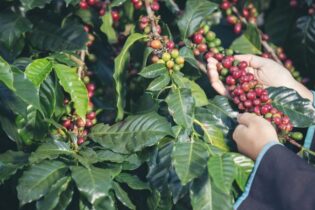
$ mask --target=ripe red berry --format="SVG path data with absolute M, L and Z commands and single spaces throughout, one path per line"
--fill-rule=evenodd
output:
M 113 21 L 116 22 L 118 22 L 120 18 L 119 12 L 115 10 L 114 9 L 111 13 Z
M 235 85 L 236 81 L 235 80 L 232 76 L 227 76 L 226 80 L 226 84 L 229 85 Z
M 249 16 L 249 10 L 247 8 L 243 8 L 242 13 L 245 18 L 248 18 Z
M 208 51 L 205 55 L 205 59 L 207 59 L 207 60 L 215 55 L 213 54 L 215 53 L 209 52 Z
M 286 125 L 291 122 L 290 121 L 290 120 L 288 116 L 284 116 L 282 119 L 282 124 Z
M 248 100 L 247 99 L 244 103 L 244 105 L 247 109 L 248 108 L 252 107 L 253 103 L 252 105 L 252 101 Z
M 161 49 L 162 48 L 162 44 L 160 40 L 156 39 L 157 40 L 152 40 L 150 46 L 154 49 Z
M 266 114 L 269 112 L 269 107 L 265 105 L 263 107 L 262 105 L 260 112 L 261 110 L 261 114 L 265 115 Z
M 231 4 L 227 1 L 223 1 L 220 6 L 222 10 L 226 10 L 230 8 L 231 6 Z
M 267 95 L 261 95 L 260 98 L 261 102 L 267 102 L 269 100 L 269 96 Z
M 154 11 L 158 11 L 160 8 L 160 6 L 158 2 L 153 2 L 151 5 L 151 9 Z
M 233 91 L 235 95 L 239 96 L 240 95 L 244 93 L 244 92 L 240 87 L 236 87 L 234 91 Z
M 234 33 L 237 34 L 241 33 L 242 28 L 242 24 L 240 23 L 236 23 L 234 26 Z
M 106 10 L 105 9 L 101 9 L 100 11 L 99 9 L 99 16 L 104 16 L 106 12 Z
M 260 111 L 260 107 L 259 106 L 255 106 L 253 110 L 253 112 L 257 114 L 257 115 L 261 115 Z
M 281 123 L 281 118 L 279 117 L 275 117 L 274 116 L 273 121 L 276 125 L 280 125 Z
M 229 69 L 232 74 L 234 71 L 239 71 L 240 73 L 240 77 L 242 74 L 242 72 L 238 70 L 240 69 L 236 66 L 233 66 Z
M 166 47 L 170 50 L 174 49 L 175 45 L 176 44 L 172 41 L 168 41 L 166 44 Z
M 223 58 L 224 57 L 223 54 L 219 53 L 215 53 L 217 54 L 214 54 L 214 58 L 218 60 L 219 61 L 221 61 Z
M 240 103 L 240 99 L 236 96 L 234 96 L 233 99 L 234 104 L 238 105 Z
M 92 83 L 90 83 L 86 85 L 86 87 L 89 92 L 93 92 L 95 89 L 95 85 Z
M 250 89 L 249 83 L 246 82 L 241 85 L 241 86 L 244 92 L 248 92 Z
M 261 101 L 259 99 L 255 99 L 254 98 L 253 103 L 255 106 L 260 106 L 261 105 Z
M 68 128 L 66 129 L 70 128 L 72 123 L 70 119 L 66 119 L 63 123 L 63 127 Z
M 87 3 L 92 6 L 94 6 L 97 2 L 97 0 L 87 0 Z
M 87 2 L 85 1 L 81 1 L 80 4 L 79 4 L 81 9 L 85 10 L 89 8 L 89 6 Z
M 233 61 L 232 60 L 228 58 L 224 58 L 222 61 L 222 65 L 226 68 L 231 68 L 232 67 L 232 63 Z
M 245 69 L 249 66 L 248 65 L 246 61 L 241 61 L 238 65 L 239 68 L 241 69 Z
M 86 125 L 84 125 L 88 128 L 89 128 L 93 126 L 93 122 L 91 120 L 87 119 L 86 121 Z
M 247 98 L 245 94 L 241 94 L 239 97 L 239 99 L 243 102 L 247 100 Z
M 141 0 L 139 1 L 138 2 L 134 4 L 135 9 L 141 9 L 143 5 L 142 1 Z
M 194 35 L 193 39 L 195 44 L 199 44 L 202 43 L 203 37 L 201 34 L 198 33 L 194 34 Z
M 201 52 L 199 53 L 203 53 L 207 51 L 207 45 L 204 43 L 202 43 L 198 45 L 198 50 Z
M 233 71 L 232 75 L 234 79 L 237 79 L 241 77 L 241 72 L 239 71 Z
M 226 19 L 226 20 L 229 24 L 233 25 L 237 23 L 237 17 L 233 15 L 228 15 Z
M 247 94 L 247 98 L 250 100 L 254 100 L 256 97 L 256 93 L 253 91 L 249 91 Z
M 87 119 L 92 120 L 94 120 L 96 116 L 96 113 L 95 112 L 91 112 L 86 115 Z
M 296 8 L 298 4 L 298 1 L 296 0 L 290 0 L 290 5 L 292 8 Z
M 242 111 L 243 110 L 245 110 L 244 104 L 243 103 L 239 103 L 238 105 L 238 109 Z
M 77 144 L 80 145 L 84 143 L 85 141 L 83 137 L 79 137 L 77 140 Z

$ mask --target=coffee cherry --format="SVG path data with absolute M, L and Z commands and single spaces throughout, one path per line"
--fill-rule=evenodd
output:
M 226 80 L 226 84 L 229 85 L 235 85 L 236 81 L 235 80 L 232 76 L 227 76 Z
M 247 8 L 243 8 L 242 13 L 245 18 L 248 18 L 249 16 L 249 10 Z
M 99 9 L 99 16 L 104 16 L 106 12 L 106 10 L 105 9 L 101 9 L 100 11 Z
M 241 86 L 244 92 L 248 92 L 250 89 L 249 83 L 246 82 L 241 85 Z
M 303 139 L 303 134 L 299 132 L 293 132 L 288 135 L 293 138 L 293 139 L 298 141 Z
M 239 62 L 238 66 L 240 69 L 244 69 L 248 67 L 248 66 L 247 62 L 243 61 L 242 61 L 240 62 Z
M 284 116 L 282 119 L 282 124 L 286 125 L 290 123 L 290 120 L 288 116 Z
M 72 123 L 70 119 L 66 119 L 63 123 L 63 127 L 68 128 L 66 129 L 70 128 Z
M 154 11 L 158 11 L 160 8 L 160 6 L 158 2 L 153 2 L 151 5 L 151 9 Z
M 247 98 L 250 100 L 254 100 L 256 97 L 256 93 L 253 91 L 249 91 L 247 94 Z
M 171 55 L 169 53 L 165 52 L 164 54 L 163 52 L 162 58 L 165 62 L 169 61 L 171 59 Z
M 194 35 L 193 39 L 195 44 L 199 44 L 202 43 L 203 39 L 203 36 L 201 34 L 197 33 L 195 34 Z
M 230 60 L 232 59 L 223 59 L 222 61 L 222 65 L 226 68 L 231 68 L 232 66 L 232 62 L 234 62 Z
M 174 61 L 170 60 L 168 61 L 167 61 L 166 65 L 168 69 L 172 69 L 173 68 L 175 64 Z
M 79 4 L 81 9 L 85 10 L 89 8 L 89 6 L 87 2 L 85 1 L 81 1 L 80 4 Z
M 79 118 L 78 118 L 76 122 L 76 125 L 80 128 L 81 128 L 85 126 L 85 123 L 83 119 Z
M 90 6 L 94 6 L 97 2 L 97 0 L 87 0 L 87 2 Z
M 179 55 L 179 53 L 178 49 L 173 49 L 171 52 L 171 54 L 172 58 L 176 59 Z
M 241 94 L 239 97 L 239 99 L 243 102 L 247 100 L 247 98 L 245 94 Z
M 200 53 L 206 52 L 207 50 L 207 45 L 203 43 L 202 43 L 197 46 L 199 51 L 200 51 Z
M 247 99 L 244 103 L 244 105 L 247 109 L 248 108 L 252 107 L 253 103 L 252 105 L 252 101 L 248 100 Z
M 180 64 L 184 64 L 185 60 L 184 58 L 180 56 L 181 57 L 177 57 L 175 61 L 176 63 L 177 64 L 182 65 Z
M 240 101 L 239 97 L 235 96 L 234 95 L 233 100 L 234 104 L 238 105 L 241 101 Z
M 151 47 L 154 49 L 161 49 L 162 48 L 162 44 L 160 40 L 155 40 L 151 41 Z
M 90 83 L 86 85 L 86 87 L 89 92 L 93 92 L 95 89 L 95 85 L 92 83 Z
M 269 99 L 268 95 L 262 95 L 261 94 L 260 99 L 262 102 L 267 102 Z
M 77 144 L 80 145 L 84 143 L 85 141 L 83 137 L 79 137 L 77 140 Z
M 135 9 L 141 9 L 143 5 L 142 1 L 140 0 L 138 2 L 134 4 Z
M 206 41 L 210 42 L 214 40 L 216 38 L 216 34 L 214 32 L 210 31 L 206 34 Z
M 175 47 L 175 43 L 173 41 L 169 41 L 166 43 L 166 47 L 170 50 L 171 50 Z
M 88 128 L 89 128 L 93 126 L 93 122 L 91 120 L 87 119 L 86 121 L 86 125 L 84 125 Z
M 234 33 L 237 34 L 241 33 L 242 28 L 242 24 L 240 23 L 236 23 L 234 26 Z
M 114 9 L 111 13 L 113 21 L 116 22 L 118 22 L 120 18 L 119 12 L 115 10 Z
M 87 119 L 92 120 L 96 118 L 96 113 L 95 112 L 91 112 L 87 114 L 86 117 Z
M 223 1 L 220 6 L 220 7 L 222 10 L 226 10 L 230 8 L 231 6 L 231 4 L 227 1 Z
M 234 25 L 237 23 L 237 17 L 233 15 L 228 15 L 226 19 L 226 20 L 229 24 Z
M 193 53 L 195 56 L 199 56 L 200 55 L 200 51 L 198 49 L 194 49 L 193 52 Z
M 207 52 L 205 55 L 205 59 L 208 60 L 209 58 L 213 57 L 214 53 L 210 52 Z

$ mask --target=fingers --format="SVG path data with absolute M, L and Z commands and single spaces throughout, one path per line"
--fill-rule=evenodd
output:
M 257 117 L 257 115 L 250 113 L 243 113 L 245 114 L 240 114 L 237 116 L 237 120 L 239 123 L 240 124 L 244 125 L 248 127 L 249 127 L 250 124 L 256 121 Z
M 236 60 L 242 61 L 246 61 L 250 67 L 256 68 L 260 68 L 266 64 L 266 60 L 269 60 L 265 58 L 264 58 L 254 55 L 248 54 L 244 54 L 246 55 L 236 55 L 234 56 Z
M 233 133 L 233 137 L 232 135 L 233 138 L 236 143 L 240 140 L 243 135 L 244 137 L 244 133 L 245 134 L 249 131 L 247 131 L 248 129 L 245 125 L 239 124 L 235 129 Z
M 228 93 L 224 85 L 220 79 L 219 76 L 216 65 L 219 62 L 211 57 L 209 60 L 208 58 L 208 77 L 213 88 L 221 95 L 228 95 Z

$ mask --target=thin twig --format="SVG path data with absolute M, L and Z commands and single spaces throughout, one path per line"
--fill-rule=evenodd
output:
M 270 53 L 274 60 L 278 63 L 282 65 L 283 65 L 281 61 L 276 54 L 274 50 L 266 41 L 263 40 L 261 41 L 262 45 L 267 52 Z M 242 22 L 243 23 L 246 25 L 248 25 L 248 23 L 246 19 L 240 15 L 240 14 L 238 10 L 234 5 L 232 8 L 232 10 Z M 258 29 L 259 32 L 261 36 L 263 35 L 262 31 Z
M 153 33 L 154 36 L 158 37 L 160 36 L 158 32 L 157 33 L 157 28 L 155 20 L 155 17 L 154 13 L 151 8 L 151 4 L 150 0 L 145 0 L 145 5 L 148 16 L 151 22 L 151 25 Z
M 85 50 L 81 50 L 80 53 L 80 60 L 82 61 L 83 65 L 80 65 L 78 69 L 78 75 L 81 79 L 82 71 L 83 71 L 85 66 L 85 62 L 83 61 L 85 61 L 86 51 Z

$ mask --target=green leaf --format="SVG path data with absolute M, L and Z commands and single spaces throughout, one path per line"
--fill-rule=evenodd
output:
M 261 54 L 261 39 L 260 34 L 256 26 L 250 24 L 250 25 L 247 26 L 247 30 L 243 33 L 243 35 L 238 38 L 234 40 L 230 47 L 230 49 L 232 49 L 239 53 L 244 54 Z
M 180 54 L 183 58 L 184 56 L 185 62 L 187 62 L 192 66 L 197 69 L 199 69 L 198 62 L 191 49 L 185 46 L 180 49 Z
M 63 177 L 67 169 L 66 165 L 59 161 L 44 161 L 39 164 L 31 166 L 29 170 L 25 171 L 20 179 L 19 178 L 19 183 L 17 187 L 18 196 L 21 206 L 27 203 L 29 203 L 40 198 L 48 193 L 52 185 L 58 180 Z
M 296 127 L 308 127 L 315 123 L 315 111 L 310 100 L 302 98 L 295 90 L 284 87 L 271 87 L 267 89 L 269 96 L 272 100 L 272 105 L 281 111 L 290 118 L 292 124 Z
M 93 167 L 89 168 L 85 168 L 80 166 L 73 166 L 75 167 L 71 167 L 72 175 L 73 178 L 76 183 L 78 189 L 83 196 L 92 204 L 94 204 L 96 200 L 109 195 L 109 191 L 112 187 L 112 181 L 113 175 L 111 170 L 109 169 L 104 169 Z
M 15 94 L 25 102 L 31 105 L 38 110 L 41 111 L 41 109 L 39 97 L 39 89 L 35 87 L 31 81 L 27 79 L 25 73 L 15 68 L 13 68 L 14 82 Z
M 54 67 L 56 73 L 58 78 L 61 85 L 67 93 L 69 93 L 71 97 L 71 99 L 74 103 L 74 106 L 76 110 L 76 112 L 81 118 L 85 119 L 85 116 L 87 112 L 88 106 L 88 95 L 87 90 L 84 84 L 79 77 L 77 73 L 77 69 L 75 68 L 71 68 L 67 66 L 60 64 L 55 64 Z
M 115 7 L 120 6 L 126 2 L 128 0 L 115 0 L 111 3 L 111 7 Z
M 96 158 L 98 162 L 108 161 L 110 162 L 119 163 L 123 163 L 128 157 L 129 156 L 113 152 L 110 150 L 99 150 L 101 151 L 97 151 L 96 154 L 97 157 Z
M 17 170 L 21 169 L 22 168 L 27 164 L 29 155 L 20 151 L 18 151 L 18 152 L 9 150 L 2 154 L 0 154 L 0 184 L 1 184 L 8 179 L 17 172 Z
M 142 70 L 143 72 L 143 68 L 146 68 L 148 59 L 150 55 L 153 51 L 154 50 L 150 47 L 146 47 L 144 53 L 143 57 Z M 144 77 L 146 76 L 141 75 L 141 73 L 140 71 L 140 75 Z
M 116 105 L 117 107 L 117 114 L 116 121 L 122 120 L 124 116 L 124 111 L 123 106 L 124 108 L 123 95 L 123 86 L 124 80 L 123 75 L 124 77 L 124 71 L 126 67 L 126 63 L 128 62 L 130 56 L 129 51 L 129 50 L 134 43 L 147 37 L 147 36 L 142 34 L 136 33 L 130 35 L 125 43 L 125 44 L 119 55 L 115 58 L 115 69 L 113 77 L 114 77 L 115 82 L 115 86 L 117 101 Z
M 93 210 L 95 209 L 96 210 L 117 210 L 113 196 L 105 196 L 107 197 L 102 197 L 95 201 L 94 205 L 92 206 L 94 207 Z M 85 208 L 87 209 L 83 209 L 85 210 L 89 210 L 92 208 Z
M 12 69 L 11 71 L 11 67 L 0 55 L 0 82 L 3 82 L 7 87 L 13 91 L 15 90 L 13 83 L 14 79 Z
M 155 78 L 164 75 L 168 72 L 166 67 L 165 64 L 160 64 L 156 63 L 158 64 L 152 64 L 143 68 L 139 74 L 140 75 L 143 77 L 148 78 Z
M 57 181 L 56 183 L 51 186 L 51 189 L 49 193 L 36 203 L 36 209 L 39 210 L 54 210 L 57 206 L 61 197 L 60 197 L 64 191 L 66 191 L 71 180 L 71 178 L 67 176 L 66 176 Z
M 213 182 L 205 173 L 203 176 L 193 181 L 190 192 L 190 196 L 192 208 L 194 210 L 231 210 L 232 208 L 232 204 L 233 198 L 231 194 L 227 194 L 223 192 L 213 184 Z
M 12 48 L 25 32 L 27 32 L 31 30 L 32 26 L 31 22 L 26 18 L 19 14 L 10 12 L 11 13 L 5 12 L 1 12 L 0 17 L 0 41 L 4 43 L 5 44 L 7 48 Z
M 34 60 L 31 64 L 30 63 L 27 67 L 25 71 L 25 73 L 28 79 L 37 87 L 41 86 L 40 85 L 47 77 L 52 70 L 52 62 L 45 58 L 41 59 Z
M 205 19 L 204 18 L 210 15 L 218 8 L 217 4 L 204 0 L 197 0 L 199 1 L 192 0 L 188 0 L 186 4 L 184 15 L 180 17 L 177 23 L 180 31 L 181 37 L 183 39 L 188 37 L 194 33 L 200 26 L 201 22 Z
M 162 190 L 162 192 L 156 191 L 153 192 L 150 197 L 149 196 L 147 202 L 148 204 L 149 210 L 171 210 L 173 205 L 172 202 L 171 198 L 171 194 L 169 190 L 165 188 L 165 189 Z
M 108 41 L 111 44 L 117 43 L 118 39 L 117 38 L 116 32 L 112 26 L 113 24 L 112 16 L 110 12 L 107 12 L 102 18 L 102 24 L 100 28 L 101 31 L 105 34 L 106 34 Z
M 75 23 L 69 23 L 65 24 L 61 27 L 55 25 L 49 22 L 41 22 L 36 24 L 29 37 L 30 42 L 33 47 L 39 50 L 58 51 L 58 52 L 63 51 L 71 51 L 82 50 L 86 48 L 86 42 L 88 41 L 87 34 L 83 29 L 82 25 Z
M 175 144 L 172 154 L 172 161 L 176 172 L 181 181 L 182 185 L 186 185 L 189 182 L 203 173 L 208 161 L 209 155 L 207 147 L 204 144 L 200 142 L 188 142 L 182 143 L 180 142 Z
M 140 151 L 144 148 L 155 144 L 166 135 L 172 135 L 171 127 L 167 120 L 156 113 L 147 113 L 149 114 L 130 116 L 123 121 L 110 126 L 102 124 L 99 124 L 93 127 L 90 134 L 91 139 L 96 142 L 102 145 L 103 147 L 119 153 L 128 154 L 135 151 Z
M 166 74 L 160 76 L 152 81 L 149 85 L 147 89 L 147 90 L 152 91 L 159 91 L 165 87 L 169 84 L 171 79 L 170 78 L 169 74 L 168 73 L 164 73 Z
M 58 158 L 61 155 L 71 155 L 75 154 L 75 152 L 71 150 L 69 145 L 68 143 L 55 140 L 48 142 L 43 144 L 38 147 L 36 151 L 31 154 L 30 161 L 31 163 L 35 163 L 40 162 L 43 160 L 48 159 L 50 160 Z
M 55 112 L 56 110 L 57 103 L 57 99 L 56 86 L 57 82 L 53 81 L 51 77 L 49 77 L 41 84 L 39 93 L 40 99 L 41 108 L 46 118 L 51 118 Z
M 22 4 L 25 9 L 25 10 L 29 10 L 33 9 L 37 7 L 43 8 L 46 4 L 50 3 L 53 0 L 20 0 Z
M 153 186 L 153 189 L 161 190 L 161 187 L 168 183 L 169 179 L 169 172 L 172 165 L 172 160 L 171 156 L 173 148 L 173 142 L 168 142 L 170 143 L 165 144 L 156 152 L 151 156 L 151 160 L 149 166 L 149 171 L 147 175 L 147 178 L 151 186 Z
M 74 192 L 73 188 L 74 187 L 70 184 L 68 188 L 64 191 L 61 194 L 59 198 L 59 201 L 57 205 L 54 209 L 54 210 L 67 209 L 67 208 L 71 202 L 73 197 Z
M 136 176 L 126 173 L 121 173 L 114 179 L 118 182 L 127 184 L 131 189 L 138 190 L 148 190 L 150 189 L 147 183 L 142 181 Z
M 208 162 L 208 172 L 210 176 L 211 176 L 213 180 L 215 185 L 220 189 L 228 194 L 231 190 L 232 184 L 234 180 L 236 173 L 236 169 L 234 165 L 233 159 L 229 155 L 225 155 L 219 156 L 220 155 L 211 156 Z
M 244 191 L 249 177 L 251 173 L 254 166 L 254 162 L 250 159 L 240 154 L 236 153 L 229 153 L 233 160 L 237 169 L 236 177 L 235 179 L 238 185 L 242 191 Z
M 122 204 L 130 209 L 136 209 L 135 205 L 132 202 L 129 198 L 127 193 L 122 189 L 118 183 L 114 182 L 113 183 L 113 187 L 115 194 L 118 199 Z
M 179 125 L 185 127 L 183 128 L 191 129 L 194 116 L 195 101 L 194 100 L 191 93 L 191 90 L 187 89 L 182 89 L 178 88 L 176 89 L 172 89 L 172 90 L 165 100 L 168 105 L 169 112 L 173 117 L 174 121 Z

